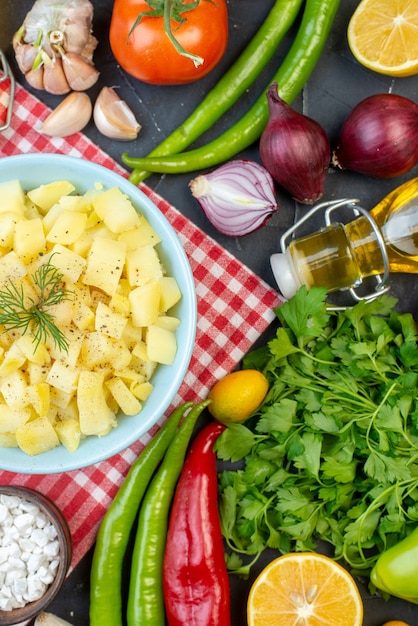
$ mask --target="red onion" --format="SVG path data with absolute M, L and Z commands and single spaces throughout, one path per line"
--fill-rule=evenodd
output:
M 418 163 L 418 105 L 407 98 L 393 94 L 378 94 L 368 97 L 357 104 L 348 116 L 342 128 L 338 145 L 333 152 L 332 163 L 341 169 L 346 169 L 370 176 L 381 178 L 392 178 L 406 173 Z
M 267 91 L 267 95 L 269 107 L 269 121 L 260 138 L 260 157 L 264 166 L 278 183 L 283 187 L 299 202 L 305 204 L 312 204 L 323 195 L 324 183 L 330 161 L 330 144 L 327 134 L 320 124 L 308 117 L 295 111 L 278 96 L 277 83 L 273 83 Z
M 263 166 L 255 162 L 247 160 L 234 160 L 205 175 L 200 175 L 189 183 L 190 190 L 201 206 L 208 219 L 217 230 L 226 235 L 238 237 L 249 233 L 261 227 L 274 212 L 279 210 L 275 196 L 273 179 Z

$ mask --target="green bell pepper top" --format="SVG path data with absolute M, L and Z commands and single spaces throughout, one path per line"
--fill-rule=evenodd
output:
M 382 591 L 413 603 L 418 604 L 418 526 L 412 533 L 398 543 L 387 550 L 380 555 L 371 573 L 370 578 L 373 585 Z

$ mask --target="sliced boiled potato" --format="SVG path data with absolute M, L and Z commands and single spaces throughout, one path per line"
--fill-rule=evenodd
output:
M 154 280 L 136 288 L 129 294 L 129 298 L 131 306 L 131 311 L 133 324 L 139 327 L 147 327 L 150 325 L 155 323 L 160 313 L 161 291 L 160 285 L 158 281 Z
M 99 217 L 110 230 L 115 233 L 121 233 L 136 227 L 139 225 L 139 217 L 129 198 L 118 188 L 115 187 L 103 192 L 96 197 L 93 202 L 93 206 L 95 211 Z
M 32 456 L 43 453 L 57 447 L 60 443 L 58 436 L 51 422 L 45 417 L 39 417 L 24 424 L 16 429 L 15 433 L 18 446 L 27 454 Z
M 62 196 L 67 196 L 72 193 L 75 189 L 74 185 L 67 181 L 56 181 L 40 186 L 27 192 L 27 195 L 32 202 L 36 205 L 45 213 L 55 204 L 59 201 Z
M 0 447 L 18 447 L 28 455 L 41 454 L 62 444 L 69 452 L 75 452 L 84 438 L 90 436 L 104 436 L 117 425 L 119 411 L 128 416 L 137 415 L 153 390 L 152 377 L 159 364 L 172 364 L 177 350 L 175 332 L 181 320 L 168 312 L 182 297 L 176 280 L 166 273 L 156 247 L 162 240 L 145 217 L 138 214 L 128 197 L 115 187 L 104 192 L 99 186 L 79 196 L 70 181 L 60 181 L 40 186 L 25 193 L 18 180 L 0 184 L 0 289 L 19 296 L 27 311 L 49 292 L 50 282 L 40 288 L 41 266 L 49 262 L 60 281 L 54 288 L 64 290 L 65 297 L 49 303 L 43 310 L 68 343 L 67 349 L 50 334 L 42 335 L 40 341 L 34 337 L 35 326 L 14 330 L 0 329 L 0 356 Z
M 175 278 L 170 276 L 164 276 L 160 278 L 159 282 L 161 290 L 161 301 L 160 308 L 162 312 L 166 312 L 170 310 L 173 306 L 179 302 L 181 298 L 181 291 L 177 282 Z
M 87 265 L 83 280 L 84 284 L 98 288 L 110 295 L 115 293 L 124 268 L 126 251 L 124 244 L 106 237 L 97 237 L 92 243 L 87 258 Z
M 150 325 L 147 330 L 147 336 L 146 341 L 148 357 L 155 362 L 169 365 L 173 363 L 177 352 L 177 344 L 175 334 L 169 330 L 156 325 Z
M 87 219 L 86 213 L 66 210 L 60 213 L 52 228 L 47 235 L 46 238 L 47 242 L 58 243 L 64 245 L 70 245 L 77 241 L 82 235 L 86 227 Z
M 78 449 L 81 439 L 81 433 L 79 420 L 74 418 L 68 418 L 70 419 L 58 420 L 55 426 L 55 430 L 57 434 L 62 445 L 70 452 L 74 452 Z
M 0 209 L 0 213 L 10 212 L 20 217 L 24 217 L 25 207 L 25 195 L 22 186 L 18 180 L 13 180 L 0 183 L 0 196 L 1 200 Z
M 35 259 L 46 252 L 46 241 L 41 219 L 39 218 L 28 220 L 21 220 L 15 225 L 14 244 L 14 249 L 19 258 L 25 262 L 29 262 L 33 259 Z
M 82 371 L 79 378 L 77 392 L 77 402 L 79 413 L 80 432 L 84 435 L 95 435 L 102 436 L 108 433 L 115 424 L 115 414 L 108 408 L 104 387 L 104 376 L 102 373 L 90 371 Z

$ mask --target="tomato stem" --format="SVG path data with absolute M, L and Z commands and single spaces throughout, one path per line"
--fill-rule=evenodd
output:
M 199 67 L 203 63 L 204 59 L 201 57 L 190 53 L 185 50 L 174 36 L 171 27 L 171 19 L 178 21 L 180 26 L 186 19 L 181 14 L 182 12 L 190 10 L 197 7 L 199 4 L 200 0 L 196 0 L 195 2 L 189 4 L 187 8 L 182 4 L 182 0 L 170 0 L 164 0 L 164 25 L 166 34 L 179 54 L 192 60 L 195 67 Z M 181 5 L 182 11 L 180 8 Z
M 197 0 L 185 4 L 183 0 L 145 0 L 151 10 L 141 12 L 137 17 L 128 35 L 128 39 L 140 22 L 143 17 L 164 17 L 164 31 L 176 50 L 180 55 L 190 59 L 196 68 L 203 64 L 204 60 L 202 57 L 193 54 L 184 49 L 177 39 L 175 38 L 171 24 L 172 20 L 178 24 L 178 28 L 187 20 L 182 14 L 197 8 L 202 0 Z

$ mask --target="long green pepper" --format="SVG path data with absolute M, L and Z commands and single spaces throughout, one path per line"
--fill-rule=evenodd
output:
M 201 413 L 210 403 L 209 399 L 196 404 L 190 411 L 185 418 L 167 450 L 159 468 L 146 491 L 139 515 L 132 560 L 127 610 L 127 626 L 165 626 L 165 616 L 162 575 L 163 561 L 168 524 L 169 512 L 176 485 L 180 475 L 189 443 L 196 423 Z
M 163 157 L 130 158 L 126 153 L 121 156 L 123 161 L 128 167 L 154 172 L 175 174 L 190 172 L 213 167 L 230 159 L 257 141 L 267 124 L 269 116 L 267 97 L 265 91 L 241 119 L 218 138 L 199 148 L 175 155 Z M 280 67 L 269 83 L 277 82 L 280 96 L 289 105 L 302 89 L 315 67 L 323 50 L 340 4 L 340 0 L 307 0 L 300 26 L 290 49 Z
M 174 436 L 178 426 L 184 414 L 194 403 L 186 402 L 176 409 L 168 418 L 162 427 L 142 451 L 132 466 L 105 515 L 99 528 L 92 562 L 90 580 L 90 626 L 122 626 L 123 622 L 122 601 L 122 566 L 131 530 L 134 524 L 138 509 L 148 485 L 156 469 Z
M 250 42 L 230 68 L 226 72 L 187 119 L 172 133 L 157 146 L 148 156 L 161 156 L 175 154 L 185 149 L 213 125 L 239 98 L 254 82 L 263 68 L 270 60 L 284 37 L 295 21 L 304 0 L 276 0 L 268 15 Z M 130 179 L 135 185 L 149 176 L 149 172 L 136 169 L 131 175 Z

